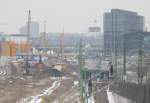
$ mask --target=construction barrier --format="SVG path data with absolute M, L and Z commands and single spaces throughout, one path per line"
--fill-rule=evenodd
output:
M 29 49 L 30 46 L 28 46 L 30 45 L 25 42 L 21 42 L 17 44 L 16 42 L 12 41 L 1 41 L 0 44 L 0 56 L 16 56 L 16 54 L 17 52 L 22 53 L 27 53 Z

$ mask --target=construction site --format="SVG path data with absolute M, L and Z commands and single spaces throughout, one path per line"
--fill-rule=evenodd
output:
M 105 14 L 104 27 L 104 39 L 102 40 L 98 38 L 101 36 L 93 34 L 100 32 L 100 28 L 96 27 L 89 27 L 89 31 L 93 33 L 91 36 L 79 34 L 75 34 L 75 36 L 72 34 L 66 33 L 63 27 L 61 32 L 53 36 L 47 32 L 47 23 L 48 22 L 44 21 L 43 26 L 43 31 L 39 34 L 38 38 L 31 38 L 32 24 L 32 19 L 31 10 L 28 11 L 26 23 L 27 29 L 26 35 L 6 35 L 4 34 L 0 35 L 0 103 L 150 103 L 150 36 L 150 32 L 146 31 L 135 30 L 143 27 L 137 23 L 138 18 L 142 19 L 136 13 L 124 10 L 117 9 L 113 9 Z M 130 16 L 134 19 L 126 23 L 126 16 Z M 98 42 L 101 41 L 104 47 L 100 48 L 101 44 Z M 126 30 L 133 31 L 135 32 L 123 32 Z M 126 28 L 120 23 L 125 23 Z M 121 21 L 121 16 L 124 21 Z M 134 16 L 136 18 L 136 24 L 135 21 Z M 139 26 L 136 28 L 135 24 Z M 133 27 L 129 27 L 130 24 Z

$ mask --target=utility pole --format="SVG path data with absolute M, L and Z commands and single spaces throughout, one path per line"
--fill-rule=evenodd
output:
M 27 27 L 27 41 L 26 41 L 29 46 L 28 48 L 28 52 L 27 52 L 29 56 L 30 50 L 30 39 L 31 27 L 31 11 L 29 10 L 28 18 Z
M 82 39 L 80 39 L 79 43 L 80 41 L 79 46 L 79 55 L 78 59 L 79 63 L 80 75 L 80 86 L 82 99 L 84 101 L 85 96 L 85 92 L 83 91 L 85 91 L 84 78 L 83 65 L 83 50 L 82 43 Z
M 146 87 L 145 91 L 146 97 L 145 96 L 146 102 L 147 103 L 149 103 L 150 101 L 150 97 L 149 99 L 150 95 L 150 91 L 149 93 L 150 89 L 150 78 L 148 78 L 148 73 L 146 73 L 147 80 L 146 81 Z
M 123 66 L 124 64 L 123 69 L 123 80 L 126 81 L 126 48 L 127 50 L 126 45 L 126 35 L 124 33 L 124 35 L 123 38 L 124 36 L 123 43 L 123 62 L 124 60 Z
M 61 34 L 60 35 L 60 48 L 59 55 L 60 63 L 62 66 L 64 59 L 64 27 L 63 30 Z
M 61 52 L 61 61 L 63 61 L 64 57 L 64 29 L 63 27 L 63 31 L 61 35 L 61 42 L 60 46 Z
M 142 84 L 144 74 L 143 69 L 143 39 L 145 38 L 139 35 L 140 36 L 139 39 L 139 44 L 138 57 L 138 72 L 137 70 L 138 76 L 138 83 L 141 84 Z
M 44 33 L 46 33 L 46 26 L 47 22 L 45 20 L 44 22 Z
M 63 71 L 65 67 L 64 58 L 64 28 L 62 32 L 60 35 L 60 40 L 59 38 L 60 42 L 59 46 L 60 46 L 58 50 L 57 59 L 58 63 L 61 67 L 61 68 Z
M 89 73 L 87 69 L 84 68 L 84 62 L 85 60 L 83 56 L 83 50 L 84 52 L 83 48 L 82 43 L 83 45 L 82 40 L 83 39 L 80 39 L 79 50 L 79 57 L 78 58 L 79 62 L 80 76 L 80 86 L 82 99 L 84 103 L 89 103 L 89 98 L 92 93 L 92 86 L 91 73 Z
M 118 45 L 117 47 L 118 44 L 117 39 L 118 35 L 117 37 L 118 33 L 116 32 L 118 32 L 117 23 L 116 19 L 117 21 L 117 14 L 113 13 L 112 16 L 112 39 L 111 37 L 112 41 L 112 43 L 111 47 L 112 45 L 111 49 L 112 47 L 111 52 L 111 61 L 113 65 L 114 69 L 114 75 L 113 75 L 115 79 L 116 82 L 118 79 L 118 74 L 117 61 L 117 54 L 118 50 L 117 52 L 118 48 L 117 49 Z

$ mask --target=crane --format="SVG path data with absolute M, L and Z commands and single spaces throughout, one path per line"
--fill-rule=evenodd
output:
M 27 29 L 27 37 L 26 44 L 28 44 L 27 53 L 27 55 L 25 63 L 25 67 L 26 75 L 29 75 L 30 71 L 29 68 L 29 64 L 28 59 L 29 61 L 30 48 L 30 31 L 31 27 L 30 29 L 31 25 L 31 11 L 29 9 L 28 16 Z
M 54 65 L 57 67 L 58 67 L 59 72 L 60 71 L 64 70 L 65 66 L 64 61 L 64 28 L 63 31 L 60 36 L 60 49 L 58 53 L 57 60 L 57 64 Z M 56 68 L 56 69 L 57 69 L 58 68 Z
M 48 22 L 44 21 L 44 29 L 43 38 L 44 42 L 43 40 L 43 46 L 45 49 L 44 51 L 46 55 L 46 48 L 48 47 L 48 41 L 46 33 L 46 23 Z

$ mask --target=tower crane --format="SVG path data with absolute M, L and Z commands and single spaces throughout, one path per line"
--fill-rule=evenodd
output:
M 27 29 L 27 37 L 26 44 L 28 44 L 27 53 L 27 55 L 25 63 L 25 70 L 27 75 L 29 75 L 30 72 L 29 68 L 29 64 L 28 59 L 29 61 L 30 48 L 31 48 L 30 41 L 30 36 L 31 22 L 31 11 L 29 9 L 28 16 Z

